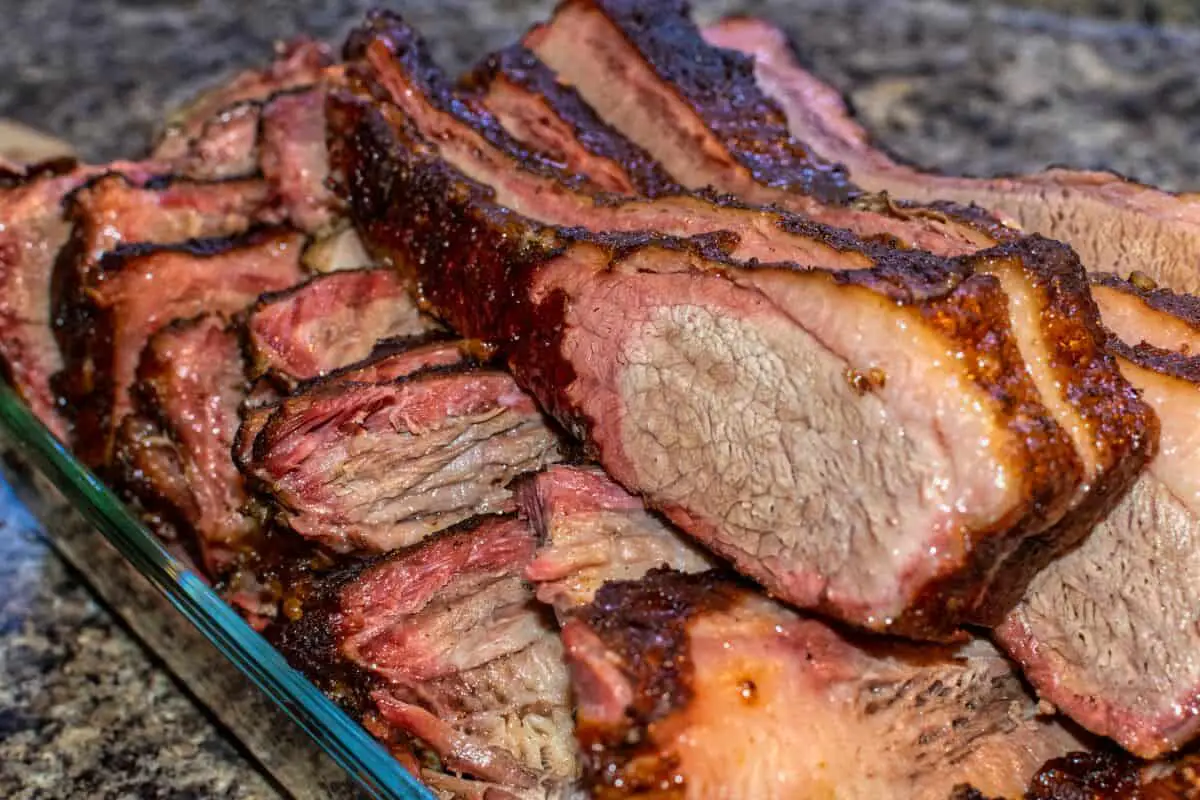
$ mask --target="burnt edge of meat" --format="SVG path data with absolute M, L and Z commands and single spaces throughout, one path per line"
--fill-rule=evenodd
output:
M 327 385 L 341 383 L 346 375 L 351 374 L 388 357 L 427 345 L 441 342 L 452 343 L 456 338 L 449 332 L 435 330 L 424 333 L 407 336 L 389 337 L 378 341 L 371 352 L 360 360 L 333 370 L 323 375 L 304 380 L 297 385 L 293 394 L 298 394 L 317 389 Z M 461 366 L 485 367 L 492 362 L 476 349 L 472 349 L 465 341 L 455 342 L 464 357 Z M 457 364 L 422 368 L 418 373 L 458 366 Z
M 112 368 L 112 347 L 115 325 L 114 310 L 88 306 L 86 310 L 86 327 L 73 332 L 73 338 L 80 343 L 80 351 L 90 353 L 95 363 L 95 385 L 75 411 L 76 441 L 79 456 L 95 468 L 105 467 L 106 446 L 103 433 L 120 421 L 111 419 L 114 390 Z M 251 247 L 288 232 L 287 228 L 276 226 L 258 226 L 238 236 L 194 239 L 174 244 L 135 243 L 120 245 L 102 255 L 97 268 L 98 275 L 111 275 L 121 272 L 143 258 L 151 258 L 162 253 L 178 253 L 201 257 L 211 257 L 242 248 Z
M 599 235 L 538 225 L 491 201 L 491 190 L 474 183 L 440 159 L 404 118 L 389 121 L 374 103 L 339 91 L 330 95 L 327 111 L 332 127 L 341 134 L 331 144 L 332 171 L 360 229 L 381 254 L 398 254 L 395 263 L 439 265 L 415 275 L 419 295 L 462 334 L 496 344 L 525 388 L 576 438 L 585 440 L 591 423 L 574 408 L 565 392 L 577 375 L 559 348 L 567 296 L 557 291 L 535 305 L 528 290 L 539 267 L 574 241 L 587 241 L 607 249 L 615 260 L 625 251 L 650 244 L 695 252 L 709 259 L 723 260 L 719 236 L 685 240 L 648 233 Z M 1025 514 L 1020 525 L 1007 520 L 1000 523 L 1005 533 L 978 531 L 968 561 L 956 575 L 934 579 L 894 628 L 918 637 L 944 639 L 978 607 L 993 576 L 995 564 L 1008 555 L 1016 542 L 1046 528 L 1047 520 L 1060 518 L 1072 494 L 1063 487 L 1078 480 L 1079 460 L 1064 431 L 1048 417 L 1012 338 L 999 339 L 994 332 L 1008 330 L 1007 300 L 996 279 L 929 255 L 875 248 L 876 268 L 832 273 L 837 280 L 866 287 L 904 303 L 917 303 L 924 320 L 959 344 L 967 358 L 994 365 L 977 376 L 981 387 L 1008 408 L 1034 468 L 1025 477 Z M 756 265 L 761 268 L 800 269 L 794 265 Z M 1016 577 L 1017 584 L 1032 577 L 1032 572 Z
M 434 60 L 423 37 L 397 14 L 388 10 L 376 9 L 369 12 L 363 25 L 352 31 L 345 44 L 344 55 L 347 62 L 363 62 L 369 49 L 375 41 L 386 47 L 394 58 L 402 64 L 406 74 L 415 81 L 435 109 L 451 116 L 470 127 L 490 144 L 508 155 L 514 165 L 599 199 L 605 196 L 586 176 L 569 173 L 537 152 L 526 147 L 507 132 L 493 115 L 472 99 L 459 96 Z M 362 64 L 351 64 L 347 74 L 352 84 L 359 76 Z
M 0 161 L 0 189 L 6 189 L 15 188 L 43 177 L 51 177 L 65 175 L 79 166 L 79 161 L 73 156 L 61 156 L 27 164 L 19 164 Z
M 650 726 L 691 703 L 692 664 L 689 652 L 689 622 L 702 614 L 722 611 L 735 606 L 743 589 L 741 580 L 718 569 L 690 575 L 663 569 L 654 569 L 637 581 L 608 582 L 599 589 L 591 605 L 579 610 L 574 618 L 582 621 L 616 659 L 615 665 L 631 686 L 633 701 L 618 724 L 605 724 L 585 718 L 577 719 L 576 732 L 583 769 L 590 782 L 632 794 L 668 786 L 675 767 L 651 744 Z
M 826 203 L 843 204 L 859 193 L 843 166 L 828 163 L 791 136 L 784 113 L 776 103 L 761 92 L 754 76 L 754 59 L 744 54 L 707 45 L 690 16 L 689 4 L 683 0 L 644 3 L 637 0 L 588 0 L 588 4 L 599 8 L 642 55 L 650 67 L 692 107 L 718 139 L 729 144 L 729 152 L 762 184 L 815 197 Z
M 1131 345 L 1110 334 L 1106 346 L 1109 352 L 1148 370 L 1200 385 L 1200 355 L 1191 355 L 1160 348 L 1145 342 Z
M 1059 525 L 1027 540 L 998 572 L 998 581 L 975 621 L 985 625 L 996 625 L 1018 600 L 1029 580 L 1055 557 L 1079 542 L 1121 499 L 1156 452 L 1160 424 L 1154 412 L 1122 375 L 1107 345 L 1110 336 L 1102 325 L 1099 309 L 1089 290 L 1088 277 L 1074 251 L 1067 245 L 1035 234 L 984 252 L 977 257 L 989 259 L 1014 258 L 1033 267 L 1025 272 L 1042 296 L 1040 326 L 1051 348 L 1048 364 L 1066 391 L 1066 399 L 1087 425 L 1091 441 L 1101 448 L 1100 460 L 1109 465 L 1090 488 L 1086 500 Z
M 639 192 L 649 198 L 664 194 L 678 194 L 683 190 L 649 154 L 618 133 L 599 118 L 574 89 L 558 80 L 555 74 L 530 51 L 518 43 L 490 55 L 473 70 L 461 79 L 460 84 L 467 92 L 485 93 L 496 77 L 501 77 L 542 98 L 558 118 L 571 126 L 579 144 L 590 153 L 620 164 Z
M 1096 272 L 1089 275 L 1092 285 L 1110 288 L 1136 297 L 1152 308 L 1175 317 L 1195 329 L 1200 330 L 1200 296 L 1184 293 L 1178 293 L 1168 288 L 1160 287 L 1147 277 L 1132 274 L 1127 280 L 1113 273 Z

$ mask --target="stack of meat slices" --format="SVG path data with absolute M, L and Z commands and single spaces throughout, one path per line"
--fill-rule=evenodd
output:
M 181 111 L 147 160 L 93 167 L 54 163 L 8 176 L 0 195 L 0 352 L 7 375 L 48 427 L 115 486 L 303 671 L 356 716 L 442 798 L 1159 797 L 1197 790 L 1190 759 L 1164 760 L 1200 735 L 1199 487 L 1191 476 L 1200 420 L 1200 302 L 1185 293 L 1200 286 L 1171 255 L 1192 253 L 1195 211 L 1183 200 L 1104 176 L 1057 172 L 999 182 L 925 177 L 874 152 L 835 94 L 800 69 L 778 29 L 743 17 L 698 30 L 679 1 L 565 0 L 548 21 L 452 83 L 431 60 L 419 35 L 394 14 L 375 12 L 349 37 L 341 65 L 311 41 L 286 47 L 270 67 L 238 76 Z M 1111 237 L 1096 234 L 1094 217 L 1113 220 Z

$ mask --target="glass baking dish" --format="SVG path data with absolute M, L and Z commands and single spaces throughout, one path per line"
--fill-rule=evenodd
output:
M 180 612 L 205 638 L 330 757 L 367 796 L 379 800 L 435 800 L 432 794 L 395 761 L 367 732 L 324 695 L 222 601 L 201 578 L 168 553 L 113 492 L 104 485 L 49 433 L 8 385 L 0 379 L 0 431 L 25 461 L 38 470 L 101 535 Z

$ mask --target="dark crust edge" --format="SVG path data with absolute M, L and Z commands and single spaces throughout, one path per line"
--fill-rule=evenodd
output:
M 1138 366 L 1169 377 L 1200 385 L 1200 356 L 1184 354 L 1156 347 L 1147 343 L 1132 345 L 1122 341 L 1115 336 L 1109 336 L 1106 347 L 1111 354 L 1125 359 Z
M 667 86 L 671 87 L 733 156 L 761 184 L 812 196 L 831 204 L 842 204 L 858 193 L 842 166 L 825 162 L 791 136 L 781 107 L 757 88 L 753 58 L 738 52 L 709 46 L 690 17 L 690 6 L 683 0 L 664 0 L 648 4 L 635 0 L 569 0 L 563 7 L 581 6 L 599 11 L 607 18 Z
M 618 164 L 640 194 L 651 197 L 667 194 L 680 194 L 683 190 L 648 153 L 624 137 L 599 118 L 574 89 L 558 80 L 554 72 L 519 42 L 490 55 L 461 79 L 460 84 L 466 91 L 484 95 L 495 80 L 506 80 L 523 91 L 540 99 L 558 119 L 571 128 L 580 147 L 593 155 Z
M 575 379 L 574 367 L 562 358 L 559 345 L 567 297 L 557 292 L 536 305 L 526 292 L 540 267 L 577 241 L 605 249 L 614 261 L 633 249 L 651 245 L 672 248 L 725 264 L 718 239 L 684 240 L 647 234 L 595 235 L 539 225 L 493 203 L 490 190 L 467 179 L 438 157 L 405 120 L 366 99 L 339 92 L 330 95 L 327 112 L 337 136 L 331 154 L 335 180 L 369 246 L 382 261 L 406 268 L 422 263 L 426 268 L 411 277 L 421 299 L 461 334 L 498 345 L 521 382 L 566 429 L 585 441 L 591 423 L 580 415 L 564 391 Z M 1051 420 L 1027 374 L 1009 329 L 1006 298 L 994 278 L 947 267 L 943 259 L 915 259 L 912 254 L 880 248 L 881 268 L 829 274 L 902 302 L 917 302 L 915 314 L 962 346 L 979 368 L 977 382 L 996 401 L 1035 467 L 1025 476 L 1026 500 L 1016 518 L 1001 520 L 996 531 L 972 534 L 973 551 L 956 575 L 933 581 L 909 613 L 891 629 L 926 638 L 947 638 L 978 602 L 980 575 L 990 579 L 992 567 L 1021 541 L 1061 515 L 1079 480 L 1079 461 L 1064 431 Z M 760 268 L 796 269 L 795 265 L 756 265 Z
M 1174 317 L 1200 333 L 1200 296 L 1174 291 L 1168 288 L 1139 288 L 1133 281 L 1108 272 L 1093 272 L 1089 276 L 1092 285 L 1109 288 L 1138 298 L 1151 308 Z
M 1019 600 L 1032 577 L 1058 555 L 1079 542 L 1118 503 L 1157 451 L 1159 418 L 1125 377 L 1106 347 L 1109 336 L 1102 326 L 1099 310 L 1089 291 L 1087 274 L 1074 251 L 1066 245 L 1034 234 L 1019 241 L 981 253 L 977 258 L 1017 270 L 1033 294 L 1041 297 L 1039 319 L 1043 338 L 1050 348 L 1049 366 L 1064 390 L 1066 401 L 1088 431 L 1088 439 L 1095 445 L 1101 468 L 1084 501 L 1053 528 L 1026 541 L 998 572 L 999 583 L 973 621 L 987 626 L 995 626 Z
M 599 798 L 622 798 L 652 791 L 655 797 L 682 797 L 682 789 L 671 780 L 675 764 L 657 748 L 650 730 L 653 724 L 688 706 L 692 699 L 693 664 L 690 653 L 689 626 L 697 616 L 731 610 L 748 593 L 742 582 L 719 570 L 689 575 L 658 568 L 637 581 L 609 582 L 599 589 L 591 605 L 579 610 L 574 617 L 601 641 L 631 689 L 633 701 L 617 724 L 607 724 L 582 717 L 577 718 L 576 733 L 586 782 Z M 679 792 L 659 794 L 664 786 L 672 786 Z

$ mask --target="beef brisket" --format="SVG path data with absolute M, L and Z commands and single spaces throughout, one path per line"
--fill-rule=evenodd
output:
M 927 207 L 899 205 L 884 197 L 858 196 L 840 167 L 831 166 L 789 134 L 783 112 L 755 83 L 751 58 L 706 44 L 690 18 L 684 0 L 657 0 L 647 3 L 630 0 L 570 0 L 559 5 L 550 21 L 528 33 L 524 43 L 562 79 L 572 85 L 603 119 L 657 159 L 675 179 L 692 188 L 710 186 L 754 203 L 778 205 L 825 223 L 847 228 L 865 237 L 880 237 L 948 256 L 969 252 L 1013 236 L 986 213 L 942 203 Z
M 491 55 L 460 83 L 467 92 L 479 96 L 483 105 L 516 139 L 561 163 L 568 172 L 585 175 L 603 190 L 619 194 L 653 196 L 660 194 L 678 194 L 680 188 L 648 154 L 602 122 L 572 88 L 562 83 L 530 51 L 518 44 Z
M 921 256 L 884 250 L 871 270 L 812 269 L 789 264 L 739 264 L 726 259 L 710 244 L 643 235 L 598 237 L 538 226 L 491 202 L 488 192 L 455 172 L 408 126 L 369 103 L 337 94 L 331 99 L 334 174 L 353 182 L 344 188 L 360 230 L 375 249 L 412 269 L 422 297 L 460 333 L 482 339 L 503 351 L 519 380 L 572 431 L 586 439 L 611 476 L 781 596 L 861 625 L 922 635 L 943 634 L 976 609 L 1003 558 L 1074 502 L 1080 466 L 1065 434 L 1046 414 L 1009 330 L 1007 301 L 995 277 L 962 271 L 948 284 L 940 266 L 923 270 Z M 828 523 L 844 533 L 836 538 L 818 533 Z M 1013 563 L 1005 575 L 1027 576 Z
M 534 550 L 534 535 L 525 523 L 512 518 L 490 517 L 447 531 L 413 548 L 392 553 L 324 580 L 308 600 L 302 618 L 280 634 L 281 646 L 291 659 L 316 677 L 346 669 L 336 664 L 344 662 L 367 674 L 372 689 L 367 702 L 389 726 L 407 733 L 436 754 L 445 771 L 472 776 L 457 787 L 466 797 L 487 796 L 489 785 L 503 797 L 545 798 L 573 780 L 576 770 L 567 677 L 562 661 L 562 648 L 552 623 L 520 577 Z M 435 786 L 445 780 L 430 769 L 421 775 Z
M 153 333 L 174 319 L 185 318 L 207 311 L 225 314 L 237 313 L 263 292 L 278 290 L 297 282 L 302 276 L 298 263 L 302 237 L 287 231 L 268 229 L 235 239 L 196 240 L 180 245 L 122 245 L 102 256 L 89 294 L 91 329 L 77 334 L 85 340 L 86 361 L 95 367 L 93 387 L 76 410 L 77 453 L 91 467 L 107 464 L 111 455 L 113 435 L 130 407 L 130 393 L 142 348 Z
M 1195 295 L 1178 293 L 1158 286 L 1143 274 L 1134 273 L 1128 280 L 1111 273 L 1092 273 L 1091 277 L 1091 291 L 1102 313 L 1104 326 L 1120 340 L 1132 345 L 1146 343 L 1161 349 L 1188 355 L 1200 355 L 1200 299 Z
M 540 540 L 537 554 L 524 573 L 537 587 L 537 599 L 554 607 L 561 616 L 592 602 L 596 591 L 607 581 L 638 579 L 654 568 L 666 567 L 683 572 L 700 572 L 715 567 L 712 557 L 645 508 L 640 499 L 628 494 L 597 467 L 555 465 L 532 477 L 517 491 L 521 513 L 534 527 Z
M 436 323 L 421 314 L 393 269 L 371 269 L 335 272 L 317 276 L 299 285 L 261 298 L 250 311 L 246 325 L 251 378 L 268 375 L 288 387 L 361 360 L 369 355 L 380 340 L 391 337 L 415 335 L 436 329 Z
M 120 172 L 101 175 L 68 198 L 66 216 L 73 226 L 70 238 L 56 260 L 52 283 L 53 326 L 64 358 L 64 369 L 58 385 L 71 411 L 82 407 L 100 379 L 88 353 L 94 327 L 92 290 L 102 255 L 120 245 L 149 242 L 166 245 L 184 242 L 194 238 L 231 236 L 245 232 L 263 211 L 270 198 L 265 183 L 254 179 L 206 182 L 175 179 L 137 181 Z
M 1147 187 L 1111 173 L 1050 169 L 1034 175 L 988 179 L 960 178 L 927 173 L 897 162 L 877 147 L 853 117 L 839 94 L 800 67 L 784 34 L 767 21 L 741 18 L 718 23 L 703 32 L 712 43 L 754 56 L 757 82 L 785 111 L 792 135 L 807 142 L 822 157 L 845 164 L 854 180 L 865 188 L 919 201 L 948 200 L 978 204 L 1008 217 L 1022 228 L 1067 242 L 1074 247 L 1090 270 L 1126 273 L 1138 269 L 1178 291 L 1200 292 L 1200 274 L 1192 266 L 1200 262 L 1200 202 Z
M 472 366 L 435 368 L 380 385 L 323 381 L 280 402 L 256 438 L 249 469 L 278 508 L 280 520 L 304 536 L 339 551 L 385 551 L 408 545 L 474 515 L 510 511 L 514 506 L 508 483 L 518 476 L 559 459 L 558 440 L 532 402 L 506 373 Z
M 227 573 L 256 530 L 256 522 L 241 512 L 247 498 L 230 453 L 239 420 L 237 410 L 246 393 L 238 335 L 222 315 L 210 313 L 172 323 L 150 337 L 138 365 L 136 393 L 141 414 L 158 422 L 168 440 L 175 446 L 189 498 L 178 504 L 179 515 L 186 520 L 208 575 L 217 576 Z M 148 478 L 148 500 L 163 491 Z M 179 495 L 173 484 L 167 495 Z
M 277 94 L 265 104 L 262 117 L 262 173 L 277 195 L 288 220 L 297 227 L 312 234 L 328 234 L 339 216 L 336 199 L 325 185 L 328 172 L 326 152 L 326 130 L 324 114 L 325 86 Z
M 1026 596 L 998 632 L 999 640 L 1022 665 L 1038 693 L 1090 730 L 1111 737 L 1133 752 L 1149 758 L 1176 749 L 1200 733 L 1200 714 L 1195 710 L 1200 693 L 1200 670 L 1193 655 L 1200 647 L 1200 628 L 1194 587 L 1200 579 L 1200 483 L 1194 463 L 1200 419 L 1200 359 L 1192 355 L 1166 351 L 1149 344 L 1130 345 L 1114 337 L 1109 345 L 1127 376 L 1157 413 L 1162 428 L 1158 454 L 1121 502 L 1081 545 L 1052 564 L 1032 581 Z M 1121 317 L 1121 325 L 1134 343 L 1154 339 L 1160 332 L 1185 323 L 1161 309 L 1172 304 L 1159 294 L 1159 309 L 1143 303 L 1139 314 Z
M 594 603 L 563 628 L 577 709 L 576 722 L 585 782 L 597 798 L 651 797 L 774 800 L 835 794 L 838 798 L 892 798 L 944 800 L 958 784 L 969 783 L 989 796 L 1018 797 L 1044 761 L 1080 747 L 1073 735 L 1040 717 L 1010 664 L 985 642 L 975 641 L 958 648 L 916 648 L 880 640 L 858 641 L 710 572 L 689 576 L 662 570 L 636 582 L 613 582 L 599 589 Z
M 258 103 L 279 92 L 312 85 L 319 81 L 323 71 L 331 62 L 330 53 L 326 45 L 304 38 L 298 38 L 280 48 L 271 64 L 264 68 L 244 71 L 196 97 L 174 115 L 153 150 L 152 158 L 161 161 L 172 161 L 185 156 L 212 121 L 226 111 L 244 103 Z
M 262 117 L 262 102 L 245 100 L 220 111 L 205 123 L 197 138 L 192 141 L 186 153 L 171 162 L 175 172 L 193 179 L 213 181 L 252 176 L 259 170 L 259 135 Z

